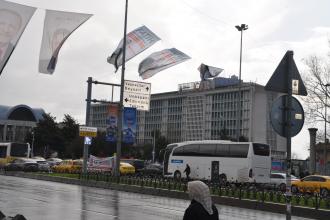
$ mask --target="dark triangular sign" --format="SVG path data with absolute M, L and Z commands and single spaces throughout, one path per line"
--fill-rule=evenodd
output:
M 306 88 L 302 80 L 299 72 L 293 58 L 293 51 L 287 51 L 265 87 L 265 90 L 273 91 L 288 94 L 288 86 L 289 78 L 288 80 L 289 72 L 290 70 L 292 74 L 292 80 L 290 80 L 292 84 L 292 93 L 296 95 L 308 96 L 307 95 L 307 93 Z

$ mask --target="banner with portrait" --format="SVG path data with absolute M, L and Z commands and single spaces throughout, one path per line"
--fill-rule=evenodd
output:
M 108 111 L 106 121 L 106 141 L 108 142 L 115 143 L 117 140 L 117 133 L 118 115 L 118 105 L 112 104 L 111 103 L 108 107 Z
M 137 112 L 136 108 L 125 107 L 123 113 L 123 143 L 128 144 L 134 144 L 135 142 L 136 136 L 137 118 Z
M 22 5 L 6 1 L 0 0 L 0 75 L 14 50 L 18 42 L 28 23 L 35 12 L 36 8 Z M 28 55 L 28 52 L 25 53 Z
M 159 40 L 161 39 L 151 31 L 145 26 L 141 26 L 126 35 L 126 42 L 125 61 L 129 60 L 138 54 L 142 52 L 151 46 Z M 114 65 L 117 71 L 120 65 L 121 67 L 122 63 L 122 57 L 123 40 L 121 40 L 115 51 L 112 54 L 107 60 L 109 63 Z
M 89 14 L 76 13 L 70 12 L 66 12 L 50 10 L 46 10 L 46 14 L 44 22 L 44 26 L 42 42 L 40 51 L 39 60 L 39 73 L 52 74 L 55 70 L 59 52 L 64 43 L 69 36 L 80 26 L 89 19 L 93 15 Z
M 190 57 L 175 48 L 170 48 L 172 49 L 167 49 L 157 52 L 153 53 L 143 60 L 139 65 L 138 71 L 140 76 L 144 79 L 150 78 L 151 77 L 155 74 L 163 70 L 183 62 L 189 59 L 190 59 Z

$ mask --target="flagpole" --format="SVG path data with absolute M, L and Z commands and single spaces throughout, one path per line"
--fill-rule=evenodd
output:
M 123 128 L 122 122 L 123 102 L 124 83 L 125 77 L 125 65 L 126 47 L 126 43 L 127 23 L 127 18 L 128 4 L 128 0 L 126 0 L 125 11 L 124 30 L 123 44 L 122 53 L 123 53 L 122 60 L 121 82 L 120 97 L 120 101 L 118 111 L 118 128 L 117 132 L 118 136 L 117 140 L 116 159 L 115 175 L 118 177 L 120 176 L 120 168 L 119 170 L 120 164 L 121 153 L 122 137 L 122 126 Z

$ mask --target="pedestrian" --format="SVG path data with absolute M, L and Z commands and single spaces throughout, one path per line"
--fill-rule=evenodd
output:
M 189 165 L 187 163 L 186 165 L 186 169 L 185 167 L 184 173 L 186 173 L 186 177 L 187 181 L 189 181 L 189 177 L 191 170 Z
M 206 184 L 201 181 L 197 180 L 198 181 L 194 181 L 188 182 L 188 193 L 191 200 L 191 202 L 189 206 L 185 211 L 184 215 L 183 220 L 219 220 L 218 211 L 216 207 L 212 204 L 212 201 L 209 188 Z

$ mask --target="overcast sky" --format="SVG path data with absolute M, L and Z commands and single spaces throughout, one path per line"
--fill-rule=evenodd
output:
M 301 74 L 307 72 L 302 60 L 311 55 L 325 56 L 328 51 L 328 40 L 330 36 L 330 1 L 326 0 L 310 1 L 306 0 L 204 0 L 129 0 L 128 25 L 128 32 L 144 24 L 162 39 L 153 46 L 127 63 L 125 79 L 142 81 L 137 72 L 139 62 L 150 53 L 167 48 L 175 47 L 190 56 L 190 60 L 159 73 L 145 81 L 152 83 L 152 93 L 164 92 L 177 90 L 178 84 L 200 80 L 197 68 L 201 62 L 225 69 L 221 76 L 228 77 L 239 72 L 239 56 L 240 34 L 234 26 L 244 23 L 249 25 L 249 29 L 243 33 L 243 47 L 242 79 L 246 82 L 250 81 L 265 85 L 287 50 L 293 50 L 296 63 Z M 96 80 L 116 83 L 120 83 L 120 71 L 114 74 L 114 67 L 106 62 L 106 58 L 114 51 L 123 36 L 123 28 L 125 0 L 11 0 L 9 1 L 39 8 L 32 18 L 0 78 L 0 104 L 12 106 L 23 104 L 37 108 L 42 108 L 56 117 L 58 121 L 62 120 L 64 114 L 69 114 L 84 124 L 85 116 L 86 80 L 90 76 Z M 38 74 L 38 65 L 45 9 L 59 10 L 95 14 L 91 18 L 71 35 L 61 49 L 56 69 L 53 75 Z M 308 154 L 309 137 L 306 125 L 299 135 L 293 138 L 293 151 L 301 158 L 306 158 Z M 110 99 L 111 88 L 98 85 L 93 91 L 93 98 Z

